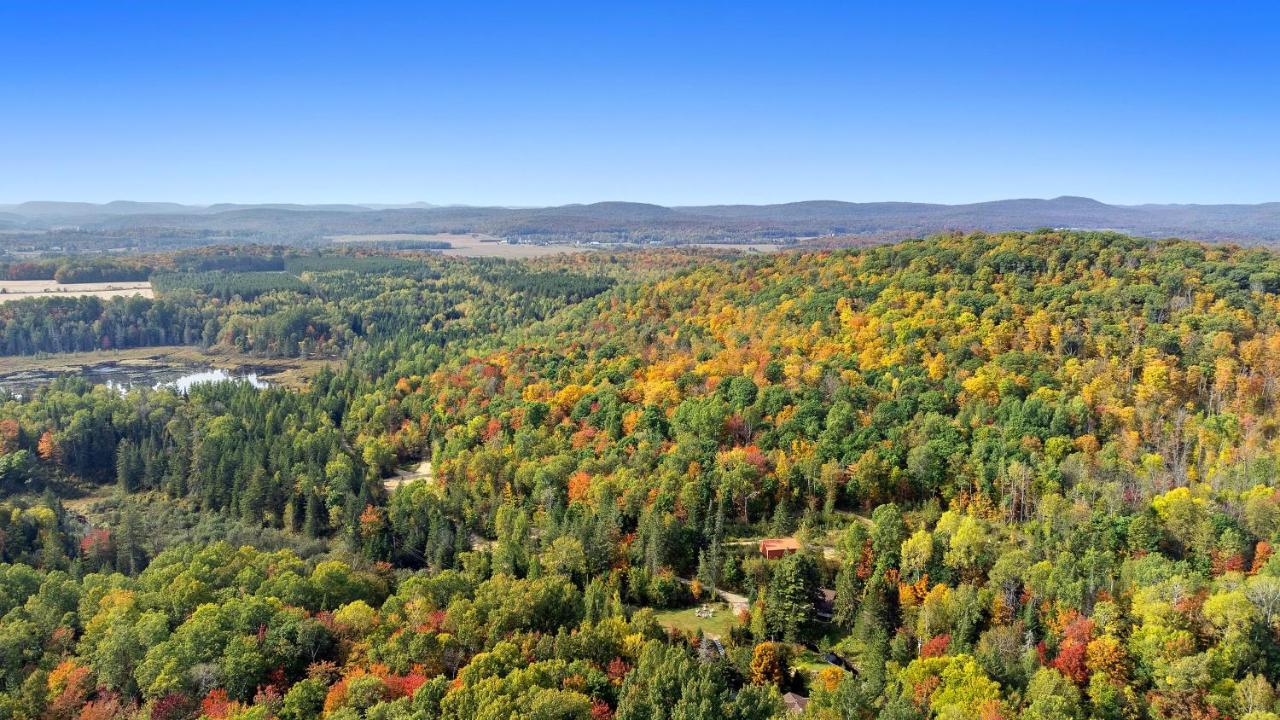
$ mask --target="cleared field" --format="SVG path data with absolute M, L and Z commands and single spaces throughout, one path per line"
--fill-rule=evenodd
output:
M 154 296 L 150 283 L 145 281 L 60 284 L 53 280 L 0 280 L 0 303 L 32 297 L 47 297 L 51 296 L 66 297 L 89 296 L 107 297 L 140 295 L 149 298 Z
M 440 250 L 441 254 L 462 257 L 496 257 L 517 259 L 541 257 L 551 255 L 587 251 L 590 247 L 564 244 L 550 245 L 509 244 L 494 236 L 482 234 L 460 234 L 441 233 L 437 234 L 384 234 L 331 236 L 331 240 L 336 243 L 419 242 L 447 242 L 452 246 L 448 249 Z
M 679 610 L 663 610 L 655 613 L 655 619 L 660 625 L 691 633 L 700 629 L 704 634 L 718 639 L 727 637 L 731 628 L 735 626 L 738 621 L 733 610 L 726 603 L 713 603 L 708 605 L 712 612 L 711 617 L 705 618 L 698 615 L 698 606 Z
M 765 254 L 778 252 L 782 250 L 788 249 L 788 246 L 766 243 L 691 243 L 693 247 L 716 250 L 733 251 L 739 251 L 750 254 L 759 253 Z

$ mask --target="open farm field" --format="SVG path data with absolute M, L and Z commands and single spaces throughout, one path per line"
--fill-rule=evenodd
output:
M 63 297 L 93 296 L 102 297 L 127 296 L 138 295 L 149 298 L 153 296 L 153 289 L 148 281 L 125 281 L 61 284 L 53 280 L 0 280 L 0 303 L 32 297 L 58 296 Z
M 448 242 L 451 247 L 438 251 L 444 255 L 462 257 L 495 257 L 513 259 L 533 258 L 566 253 L 581 252 L 591 249 L 587 246 L 563 244 L 545 245 L 507 243 L 494 236 L 478 233 L 463 234 L 447 233 L 428 234 L 385 234 L 332 236 L 331 240 L 336 243 L 390 243 L 413 242 Z
M 731 251 L 739 251 L 750 254 L 763 253 L 773 253 L 790 248 L 787 246 L 770 243 L 693 243 L 691 246 L 706 249 Z

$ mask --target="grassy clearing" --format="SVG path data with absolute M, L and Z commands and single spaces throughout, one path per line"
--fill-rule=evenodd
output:
M 89 486 L 73 488 L 61 488 L 59 493 L 63 506 L 70 512 L 87 516 L 93 514 L 96 506 L 114 498 L 118 495 L 119 491 L 116 485 L 105 485 L 101 486 Z
M 793 654 L 790 661 L 792 667 L 803 672 L 813 675 L 833 666 L 829 663 L 819 654 L 804 648 L 792 647 Z
M 724 603 L 714 603 L 708 605 L 715 611 L 713 616 L 709 618 L 698 617 L 696 613 L 699 606 L 678 610 L 668 610 L 660 611 L 655 614 L 656 620 L 665 627 L 691 633 L 701 629 L 704 635 L 713 636 L 719 638 L 727 637 L 731 628 L 737 624 L 737 620 L 729 606 Z

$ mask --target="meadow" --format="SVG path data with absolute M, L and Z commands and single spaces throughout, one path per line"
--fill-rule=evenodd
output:
M 452 233 L 417 234 L 391 234 L 349 235 L 332 236 L 331 240 L 336 243 L 397 244 L 406 243 L 429 243 L 440 242 L 449 244 L 449 248 L 440 250 L 441 254 L 458 257 L 491 257 L 513 259 L 524 259 L 587 251 L 591 246 L 562 244 L 516 244 L 504 242 L 501 238 L 479 233 L 460 234 Z
M 44 297 L 52 295 L 60 297 L 73 297 L 94 296 L 103 298 L 136 295 L 149 298 L 155 296 L 149 281 L 127 281 L 60 284 L 54 280 L 14 280 L 2 279 L 0 283 L 0 303 L 34 297 Z

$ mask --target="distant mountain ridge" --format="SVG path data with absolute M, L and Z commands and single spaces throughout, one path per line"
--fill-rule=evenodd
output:
M 326 204 L 225 204 L 195 206 L 172 203 L 119 201 L 103 204 L 40 201 L 0 207 L 0 227 L 38 230 L 59 227 L 127 234 L 130 230 L 151 229 L 247 233 L 265 240 L 312 238 L 333 234 L 481 232 L 506 237 L 538 239 L 583 239 L 688 242 L 751 240 L 771 241 L 834 235 L 891 238 L 951 230 L 1026 230 L 1044 227 L 1117 230 L 1139 235 L 1270 244 L 1280 243 L 1280 202 L 1255 204 L 1183 205 L 1171 204 L 1111 205 L 1086 197 L 1064 196 L 1050 199 L 1012 199 L 955 205 L 907 202 L 852 202 L 820 200 L 768 205 L 667 206 L 619 201 L 534 208 L 465 206 Z

